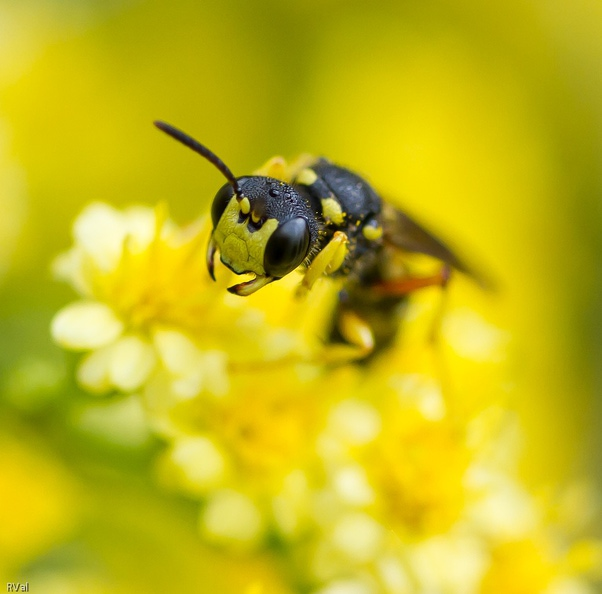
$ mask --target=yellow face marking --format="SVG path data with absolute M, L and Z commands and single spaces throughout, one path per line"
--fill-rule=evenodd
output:
M 340 204 L 336 199 L 331 197 L 332 198 L 325 198 L 321 199 L 322 209 L 324 217 L 327 222 L 332 222 L 338 225 L 342 225 L 344 222 L 345 215 Z
M 250 203 L 248 198 L 247 197 L 243 197 L 240 202 L 239 204 L 241 212 L 246 215 L 250 212 Z
M 214 231 L 213 236 L 216 245 L 219 250 L 222 261 L 230 267 L 237 273 L 252 272 L 263 276 L 265 272 L 263 265 L 265 247 L 271 235 L 278 226 L 278 221 L 274 219 L 267 219 L 260 229 L 252 232 L 248 229 L 246 222 L 239 223 L 239 204 L 235 195 L 226 208 Z
M 317 174 L 310 168 L 305 168 L 301 170 L 296 179 L 296 182 L 302 185 L 309 186 L 313 185 L 317 179 Z
M 383 229 L 381 225 L 375 226 L 367 225 L 363 227 L 362 232 L 365 238 L 371 241 L 377 240 L 381 238 L 383 234 Z

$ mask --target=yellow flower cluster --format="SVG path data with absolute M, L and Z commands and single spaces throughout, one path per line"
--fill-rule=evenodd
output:
M 56 275 L 72 284 L 82 298 L 59 311 L 52 323 L 52 336 L 63 347 L 84 352 L 77 374 L 80 384 L 91 392 L 137 394 L 145 409 L 149 425 L 167 442 L 156 469 L 160 482 L 200 502 L 199 531 L 205 540 L 235 550 L 252 550 L 276 542 L 290 570 L 292 587 L 321 594 L 513 594 L 587 594 L 590 590 L 583 576 L 601 557 L 596 543 L 571 544 L 547 517 L 548 507 L 525 491 L 514 471 L 519 431 L 511 414 L 492 399 L 482 398 L 479 405 L 443 390 L 431 343 L 425 338 L 431 319 L 425 299 L 412 302 L 397 345 L 369 362 L 328 364 L 323 341 L 337 291 L 333 281 L 324 282 L 303 300 L 294 298 L 296 279 L 283 280 L 244 300 L 226 293 L 230 275 L 220 268 L 217 283 L 210 280 L 203 264 L 208 227 L 202 220 L 182 229 L 169 220 L 165 209 L 136 207 L 121 212 L 105 204 L 90 204 L 74 222 L 74 246 L 55 262 Z M 448 348 L 475 366 L 500 362 L 506 341 L 505 335 L 467 310 L 451 310 L 442 325 Z

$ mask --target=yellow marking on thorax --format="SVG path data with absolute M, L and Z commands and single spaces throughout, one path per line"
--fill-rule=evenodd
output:
M 362 232 L 365 238 L 371 241 L 377 240 L 381 238 L 383 234 L 383 229 L 381 225 L 375 226 L 367 225 L 363 227 Z
M 332 222 L 337 225 L 341 225 L 344 223 L 345 215 L 339 202 L 335 198 L 331 197 L 332 198 L 322 198 L 321 200 L 323 216 L 327 222 Z
M 246 221 L 242 223 L 239 222 L 239 203 L 234 195 L 215 228 L 213 236 L 220 253 L 221 259 L 237 273 L 250 271 L 262 276 L 266 272 L 263 265 L 265 248 L 270 237 L 278 226 L 278 221 L 272 218 L 265 221 L 261 228 L 253 232 L 248 229 Z

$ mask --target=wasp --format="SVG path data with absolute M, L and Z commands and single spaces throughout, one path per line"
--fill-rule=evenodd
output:
M 473 275 L 466 265 L 440 240 L 403 212 L 382 199 L 366 180 L 355 173 L 324 158 L 304 157 L 289 166 L 281 157 L 274 157 L 255 175 L 236 177 L 220 158 L 205 146 L 180 130 L 164 122 L 156 121 L 158 128 L 202 156 L 216 167 L 228 181 L 216 192 L 211 209 L 212 229 L 206 257 L 208 273 L 215 281 L 214 260 L 218 252 L 222 263 L 237 275 L 253 274 L 253 279 L 230 286 L 228 290 L 236 295 L 247 296 L 301 267 L 304 273 L 299 292 L 307 292 L 321 276 L 328 275 L 341 278 L 342 283 L 329 340 L 348 344 L 356 349 L 359 357 L 364 357 L 391 342 L 397 331 L 397 310 L 405 304 L 408 294 L 423 287 L 447 285 L 452 269 Z M 438 272 L 429 276 L 413 276 L 403 262 L 403 255 L 409 252 L 429 255 L 441 263 Z

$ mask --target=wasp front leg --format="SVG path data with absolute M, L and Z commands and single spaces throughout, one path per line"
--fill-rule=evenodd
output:
M 341 358 L 349 360 L 362 359 L 366 357 L 373 351 L 375 344 L 375 339 L 372 329 L 369 324 L 354 311 L 347 309 L 342 309 L 339 313 L 337 324 L 337 328 L 341 336 L 348 344 L 331 345 L 332 352 L 331 355 L 340 354 Z
M 344 232 L 336 231 L 329 243 L 316 255 L 307 269 L 299 289 L 299 294 L 304 294 L 312 288 L 315 283 L 321 276 L 330 274 L 338 270 L 342 265 L 348 253 L 348 237 Z

